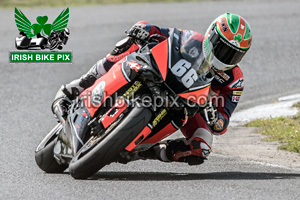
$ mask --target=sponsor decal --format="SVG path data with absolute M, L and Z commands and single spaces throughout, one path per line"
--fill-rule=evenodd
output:
M 135 81 L 135 83 L 123 94 L 123 98 L 125 99 L 129 99 L 142 85 L 141 82 L 137 81 Z
M 240 96 L 232 96 L 232 102 L 238 102 L 240 100 Z
M 221 76 L 215 75 L 214 77 L 218 82 L 222 84 L 223 83 L 226 81 L 220 77 Z
M 97 85 L 93 90 L 91 96 L 91 103 L 96 106 L 98 106 L 101 102 L 103 98 L 104 95 L 105 81 L 101 81 L 101 82 L 97 84 Z
M 23 51 L 11 51 L 9 53 L 10 63 L 43 63 L 56 62 L 71 63 L 72 55 L 70 51 L 66 52 L 50 52 L 53 50 L 62 50 L 64 45 L 66 45 L 70 35 L 70 31 L 67 27 L 69 19 L 69 8 L 62 11 L 59 15 L 52 23 L 48 23 L 48 16 L 40 16 L 36 17 L 36 22 L 34 23 L 31 22 L 20 9 L 15 8 L 15 21 L 19 34 L 15 40 L 15 45 L 16 49 Z M 24 51 L 25 50 L 31 50 L 29 51 Z
M 126 65 L 131 68 L 131 69 L 136 71 L 137 73 L 138 71 L 138 70 L 142 68 L 141 64 L 140 66 L 136 61 L 129 61 L 125 63 L 127 64 Z
M 165 109 L 163 109 L 153 121 L 152 125 L 154 129 L 154 127 L 167 115 L 167 110 Z
M 242 88 L 244 85 L 244 81 L 242 78 L 237 80 L 236 81 L 229 86 L 229 87 L 233 89 Z
M 214 129 L 218 131 L 223 129 L 224 125 L 224 121 L 221 119 L 219 119 L 216 124 L 215 123 Z
M 233 91 L 233 95 L 241 95 L 242 93 L 242 91 Z

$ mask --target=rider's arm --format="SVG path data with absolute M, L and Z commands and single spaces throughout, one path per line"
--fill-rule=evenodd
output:
M 234 80 L 227 85 L 222 87 L 218 87 L 216 88 L 221 90 L 220 91 L 219 97 L 221 97 L 224 99 L 219 99 L 219 101 L 213 103 L 217 106 L 217 111 L 218 119 L 216 123 L 210 127 L 214 134 L 220 135 L 225 133 L 227 130 L 228 125 L 230 120 L 230 118 L 236 107 L 237 106 L 243 90 L 244 88 L 244 78 L 242 73 L 239 67 L 237 65 L 232 72 L 233 77 L 234 75 Z

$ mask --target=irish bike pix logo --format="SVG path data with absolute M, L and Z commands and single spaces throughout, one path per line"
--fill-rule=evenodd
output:
M 72 52 L 68 51 L 62 52 L 63 46 L 67 44 L 70 35 L 70 31 L 68 27 L 67 27 L 69 19 L 69 8 L 63 10 L 55 20 L 51 23 L 48 22 L 48 16 L 36 16 L 36 22 L 32 23 L 19 8 L 15 8 L 15 13 L 14 13 L 16 25 L 19 33 L 15 40 L 15 46 L 18 51 L 10 51 L 10 62 L 13 63 L 56 63 L 72 63 Z

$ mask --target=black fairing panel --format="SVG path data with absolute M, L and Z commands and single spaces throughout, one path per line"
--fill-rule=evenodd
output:
M 179 30 L 174 28 L 172 31 L 168 40 L 169 50 L 169 57 L 171 54 L 171 57 L 168 62 L 169 66 L 168 65 L 168 70 L 167 74 L 166 81 L 165 81 L 169 88 L 170 88 L 177 94 L 179 94 L 193 91 L 197 90 L 202 86 L 206 85 L 210 83 L 210 80 L 206 80 L 200 77 L 204 75 L 199 75 L 197 74 L 198 77 L 196 79 L 190 87 L 186 87 L 183 83 L 182 81 L 182 77 L 175 76 L 171 69 L 181 60 L 186 60 L 182 55 L 180 51 L 181 45 L 182 31 Z M 202 42 L 200 41 L 191 41 L 195 47 L 196 47 L 200 55 L 202 52 Z M 190 61 L 186 61 L 191 63 L 191 65 L 195 65 L 192 60 L 188 60 Z M 169 63 L 170 60 L 171 63 Z

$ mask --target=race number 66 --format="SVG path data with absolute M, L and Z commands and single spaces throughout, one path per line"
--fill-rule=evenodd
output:
M 180 59 L 171 69 L 172 73 L 177 76 L 180 77 L 182 82 L 185 87 L 190 88 L 194 83 L 197 79 L 198 78 L 197 73 L 195 69 L 191 68 L 191 63 L 183 59 Z

